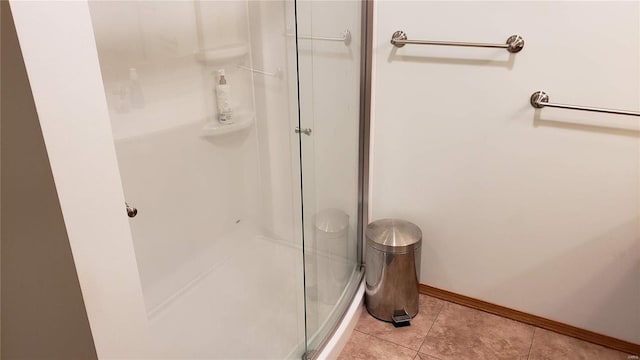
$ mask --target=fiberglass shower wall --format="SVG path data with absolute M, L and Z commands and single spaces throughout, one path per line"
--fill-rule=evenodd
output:
M 209 358 L 260 357 L 299 357 L 304 347 L 303 269 L 300 233 L 300 206 L 297 137 L 292 130 L 297 119 L 296 88 L 290 89 L 290 78 L 295 76 L 295 47 L 287 43 L 295 39 L 285 37 L 286 2 L 223 1 L 130 2 L 91 2 L 90 7 L 124 193 L 128 205 L 138 208 L 138 216 L 129 219 L 149 325 L 153 352 L 164 356 Z M 232 125 L 218 122 L 215 91 L 219 70 L 223 70 L 231 91 Z M 270 330 L 275 320 L 283 329 L 276 334 Z

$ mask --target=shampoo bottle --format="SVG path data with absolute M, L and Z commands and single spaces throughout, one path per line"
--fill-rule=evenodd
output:
M 225 78 L 225 72 L 223 68 L 218 71 L 218 79 L 216 87 L 216 97 L 218 109 L 218 121 L 223 124 L 229 124 L 233 122 L 232 115 L 232 110 L 230 102 L 230 88 Z
M 120 83 L 118 89 L 112 93 L 117 96 L 116 111 L 119 113 L 127 113 L 130 111 L 131 105 L 130 92 L 130 88 L 127 83 Z
M 129 91 L 130 101 L 131 107 L 138 109 L 143 108 L 145 104 L 141 86 L 139 80 L 138 73 L 136 68 L 129 68 L 129 79 L 130 87 Z

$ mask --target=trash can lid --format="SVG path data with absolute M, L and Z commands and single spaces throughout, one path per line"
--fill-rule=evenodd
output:
M 420 246 L 422 238 L 422 233 L 419 227 L 412 223 L 404 220 L 396 219 L 381 219 L 368 224 L 366 231 L 366 236 L 368 244 L 373 248 L 380 251 L 393 253 L 406 252 L 413 248 Z
M 349 225 L 349 217 L 346 213 L 341 210 L 333 208 L 329 208 L 321 211 L 316 215 L 315 226 L 318 230 L 327 233 L 336 233 L 343 232 Z

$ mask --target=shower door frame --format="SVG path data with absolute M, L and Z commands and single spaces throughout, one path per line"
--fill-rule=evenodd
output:
M 370 140 L 371 109 L 373 62 L 373 44 L 374 0 L 362 0 L 362 11 L 361 30 L 362 38 L 360 76 L 360 123 L 359 146 L 359 165 L 358 182 L 359 186 L 358 197 L 358 220 L 359 224 L 357 236 L 357 259 L 360 265 L 360 269 L 363 270 L 365 265 L 364 260 L 364 244 L 365 240 L 364 236 L 366 227 L 369 221 L 369 201 L 370 197 L 369 190 Z
M 359 104 L 358 175 L 357 218 L 358 224 L 356 238 L 356 259 L 358 274 L 357 282 L 361 283 L 364 278 L 364 254 L 365 230 L 369 221 L 369 203 L 370 195 L 369 191 L 370 142 L 372 91 L 374 20 L 374 0 L 361 0 L 361 31 Z M 308 338 L 305 334 L 305 345 L 306 351 L 302 356 L 302 360 L 315 360 L 333 337 L 341 324 L 345 320 L 346 310 L 318 345 L 316 349 L 309 349 Z M 359 287 L 354 287 L 354 292 L 349 298 L 349 303 L 361 300 L 355 298 Z M 305 328 L 305 332 L 309 330 Z

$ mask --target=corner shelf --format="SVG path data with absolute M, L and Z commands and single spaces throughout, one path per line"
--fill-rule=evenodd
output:
M 234 123 L 228 124 L 220 124 L 214 116 L 207 119 L 207 121 L 202 130 L 202 135 L 208 137 L 216 137 L 241 131 L 250 127 L 254 122 L 255 114 L 251 112 L 239 112 L 233 114 Z
M 195 52 L 195 56 L 197 60 L 206 64 L 215 63 L 222 63 L 238 58 L 245 56 L 249 53 L 249 47 L 247 43 L 237 43 L 226 46 L 206 49 L 199 50 Z

